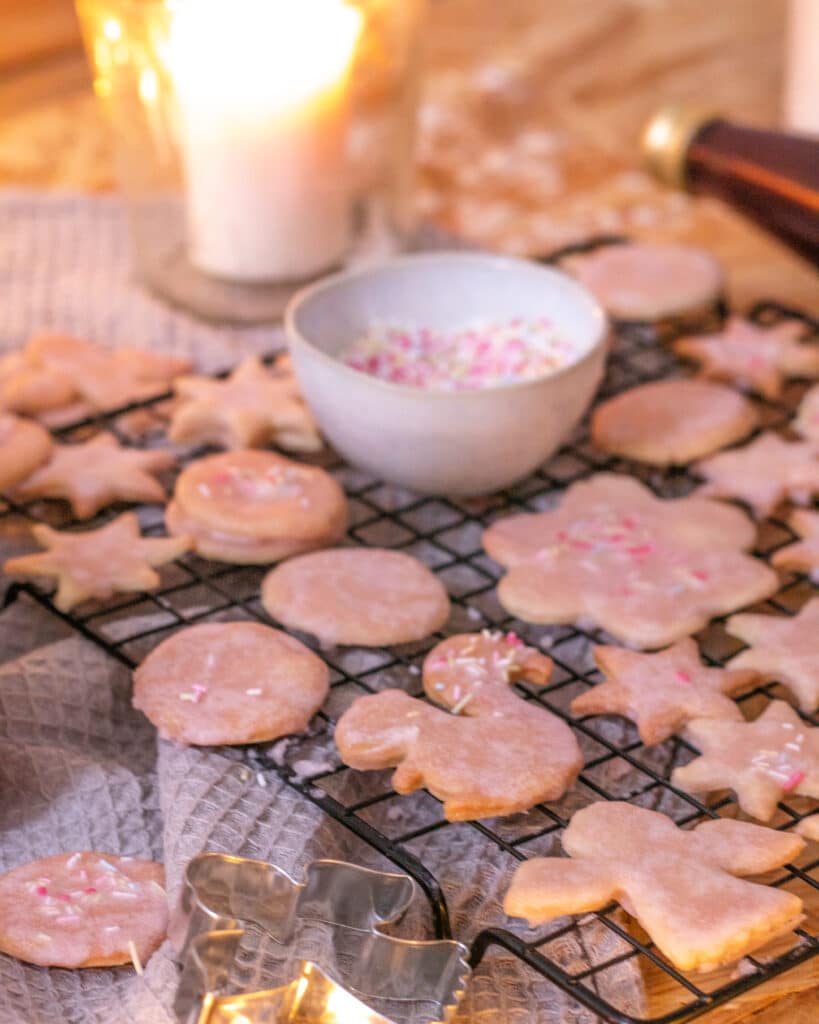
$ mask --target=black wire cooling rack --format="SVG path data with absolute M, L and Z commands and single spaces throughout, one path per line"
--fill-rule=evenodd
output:
M 500 570 L 480 549 L 481 530 L 502 513 L 550 508 L 568 485 L 599 470 L 630 472 L 666 498 L 687 494 L 697 482 L 686 469 L 659 471 L 602 455 L 591 446 L 585 423 L 549 463 L 527 480 L 483 502 L 422 498 L 356 471 L 329 454 L 320 460 L 345 486 L 351 509 L 350 541 L 358 544 L 400 548 L 427 563 L 446 584 L 454 605 L 447 633 L 486 628 L 512 630 L 553 657 L 555 668 L 550 686 L 536 692 L 521 683 L 520 696 L 541 703 L 571 724 L 585 753 L 585 765 L 572 794 L 572 809 L 597 799 L 625 799 L 666 812 L 681 826 L 737 810 L 732 796 L 719 795 L 709 803 L 682 792 L 668 782 L 672 768 L 695 753 L 680 737 L 653 748 L 644 747 L 631 723 L 607 718 L 578 719 L 567 710 L 573 697 L 599 680 L 588 653 L 603 634 L 578 627 L 532 627 L 507 615 L 494 596 Z M 414 878 L 428 898 L 436 936 L 451 936 L 447 904 L 441 887 L 416 850 L 430 834 L 463 827 L 474 829 L 512 864 L 533 856 L 560 852 L 559 838 L 571 815 L 565 802 L 541 805 L 524 815 L 455 825 L 442 818 L 440 804 L 424 793 L 399 798 L 389 786 L 389 772 L 353 773 L 333 756 L 332 724 L 356 697 L 393 684 L 421 697 L 420 665 L 426 652 L 444 636 L 442 632 L 422 643 L 387 650 L 339 649 L 320 652 L 332 669 L 332 693 L 308 735 L 245 751 L 246 763 L 263 775 L 273 772 Z M 470 945 L 473 968 L 494 946 L 508 952 L 612 1024 L 677 1024 L 694 1018 L 819 954 L 819 915 L 817 911 L 770 955 L 746 958 L 738 969 L 704 976 L 683 975 L 660 956 L 652 943 L 614 906 L 539 932 L 516 926 L 483 930 Z M 169 633 L 196 622 L 243 618 L 270 622 L 257 596 L 264 568 L 227 566 L 187 556 L 162 570 L 162 586 L 157 592 L 86 605 L 67 615 L 55 610 L 50 597 L 36 585 L 13 583 L 5 594 L 6 605 L 25 593 L 131 668 Z M 679 325 L 618 324 L 601 399 L 645 381 L 684 372 L 666 344 L 684 329 Z M 57 430 L 60 439 L 76 440 L 100 429 L 110 430 L 125 443 L 154 447 L 163 445 L 167 395 Z M 662 1015 L 636 1017 L 615 1004 L 605 978 L 630 963 L 664 993 Z M 570 936 L 580 949 L 591 948 L 583 933 L 590 923 L 617 936 L 616 953 L 598 962 L 591 954 L 582 969 L 570 971 L 557 952 L 561 939 Z M 819 859 L 785 867 L 771 882 L 810 897 L 819 908 Z M 814 590 L 806 576 L 783 575 L 781 591 L 757 610 L 793 615 Z M 741 648 L 718 619 L 697 636 L 704 659 L 717 666 Z M 780 401 L 758 401 L 764 428 L 785 427 L 805 387 L 792 383 Z M 76 526 L 60 503 L 42 502 L 26 507 L 7 504 L 6 513 L 68 529 Z M 819 344 L 819 320 L 773 302 L 761 302 L 747 314 L 762 324 L 795 318 L 805 324 Z M 785 522 L 771 518 L 760 525 L 757 554 L 764 558 L 795 537 Z M 162 534 L 162 507 L 145 505 L 137 510 L 144 533 Z M 400 801 L 422 800 L 425 810 L 409 831 L 401 826 Z M 793 828 L 806 811 L 791 800 L 780 805 L 777 828 Z M 758 704 L 782 693 L 768 684 L 741 698 Z M 701 330 L 711 328 L 727 310 L 720 306 L 694 326 Z M 619 240 L 604 239 L 551 256 L 553 262 L 572 252 Z M 98 526 L 111 512 L 82 527 Z M 183 464 L 203 454 L 187 452 Z

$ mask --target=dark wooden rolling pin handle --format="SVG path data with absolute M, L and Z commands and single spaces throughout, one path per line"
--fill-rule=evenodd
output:
M 784 241 L 812 262 L 819 265 L 819 139 L 753 128 L 729 121 L 717 114 L 687 107 L 676 107 L 662 110 L 647 124 L 643 137 L 643 149 L 648 165 L 663 182 L 698 193 L 718 197 Z

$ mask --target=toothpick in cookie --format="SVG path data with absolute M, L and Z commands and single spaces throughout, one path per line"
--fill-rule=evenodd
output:
M 759 673 L 765 682 L 779 682 L 793 693 L 801 710 L 810 714 L 819 707 L 819 598 L 813 598 L 794 616 L 781 616 L 745 613 L 734 615 L 726 623 L 726 632 L 751 646 L 728 661 L 727 667 L 731 669 L 750 669 Z
M 13 493 L 16 499 L 28 501 L 40 498 L 62 498 L 69 502 L 76 517 L 80 519 L 90 519 L 101 509 L 118 501 L 164 503 L 166 495 L 162 485 L 151 475 L 167 470 L 175 464 L 175 458 L 170 452 L 122 447 L 112 434 L 100 433 L 87 442 L 67 445 L 56 444 L 49 461 L 17 485 Z
M 695 464 L 693 470 L 708 481 L 697 490 L 700 495 L 745 502 L 759 518 L 770 516 L 785 499 L 798 504 L 807 504 L 815 494 L 819 493 L 819 450 L 808 442 L 788 442 L 772 432 L 765 432 L 745 446 L 714 455 Z
M 701 752 L 701 756 L 674 770 L 670 781 L 688 792 L 697 793 L 729 788 L 735 792 L 741 809 L 751 816 L 766 822 L 774 816 L 778 802 L 787 794 L 819 798 L 819 729 L 808 726 L 786 702 L 777 700 L 771 702 L 754 722 L 711 719 L 698 719 L 689 723 L 685 737 Z
M 642 925 L 662 953 L 680 970 L 704 972 L 736 961 L 796 927 L 803 918 L 803 901 L 792 892 L 743 879 L 780 867 L 796 858 L 806 845 L 800 837 L 755 824 L 728 819 L 708 820 L 691 829 L 682 829 L 662 813 L 618 801 L 597 801 L 575 813 L 561 839 L 568 857 L 533 858 L 518 866 L 504 901 L 504 911 L 511 916 L 525 918 L 533 927 L 566 914 L 586 914 L 617 899 Z
M 725 718 L 740 721 L 742 717 L 738 707 L 727 695 L 747 690 L 758 680 L 757 674 L 749 669 L 732 671 L 704 666 L 700 659 L 696 641 L 687 637 L 666 649 L 653 654 L 642 654 L 613 646 L 598 646 L 593 649 L 595 660 L 606 679 L 574 699 L 571 705 L 571 712 L 578 715 L 619 714 L 637 723 L 641 740 L 647 745 L 659 744 L 679 731 L 694 718 Z
M 175 390 L 182 402 L 173 414 L 169 430 L 171 440 L 178 443 L 212 444 L 231 449 L 254 448 L 273 443 L 286 450 L 298 452 L 312 452 L 320 450 L 323 445 L 312 413 L 302 398 L 296 378 L 288 362 L 277 362 L 271 373 L 257 356 L 244 360 L 224 381 L 206 377 L 182 377 L 175 382 Z
M 779 398 L 786 378 L 819 378 L 819 348 L 801 341 L 805 334 L 805 326 L 795 321 L 787 321 L 771 326 L 761 326 L 738 316 L 730 317 L 721 331 L 708 334 L 696 335 L 679 339 L 673 345 L 675 353 L 698 362 L 703 376 L 736 384 L 770 399 Z
M 772 556 L 772 565 L 790 571 L 799 571 L 809 574 L 814 582 L 819 582 L 819 513 L 799 509 L 792 512 L 788 519 L 789 526 L 800 536 L 801 540 L 778 549 Z
M 124 513 L 101 528 L 82 532 L 60 532 L 42 524 L 32 527 L 32 536 L 46 551 L 6 560 L 2 571 L 15 576 L 52 578 L 58 582 L 54 605 L 64 613 L 88 599 L 104 599 L 118 593 L 149 591 L 159 587 L 160 578 L 155 568 L 176 559 L 191 547 L 187 538 L 145 538 L 141 536 L 137 516 L 133 513 Z

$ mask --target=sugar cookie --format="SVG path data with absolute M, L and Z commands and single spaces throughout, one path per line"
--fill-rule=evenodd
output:
M 48 460 L 53 448 L 50 434 L 39 424 L 12 414 L 0 412 L 0 492 L 5 491 L 22 481 Z
M 794 893 L 742 879 L 780 867 L 797 857 L 805 845 L 801 837 L 749 823 L 728 819 L 708 820 L 692 830 L 681 830 L 664 814 L 621 802 L 598 801 L 576 812 L 563 835 L 563 848 L 571 859 L 551 857 L 530 859 L 518 867 L 504 901 L 505 913 L 537 925 L 565 914 L 583 913 L 602 908 L 616 898 L 642 925 L 662 953 L 681 971 L 708 971 L 737 960 L 797 926 L 804 916 L 802 902 Z
M 819 582 L 819 523 L 819 513 L 798 509 L 792 512 L 788 519 L 788 523 L 801 539 L 797 542 L 779 548 L 772 556 L 772 564 L 778 568 L 790 571 L 799 571 L 809 574 L 814 582 Z
M 807 440 L 814 444 L 819 446 L 819 385 L 814 385 L 804 396 L 799 406 L 793 425 L 794 430 Z
M 299 556 L 273 569 L 264 580 L 262 587 L 262 603 L 269 614 L 287 627 L 313 634 L 325 645 L 388 646 L 423 639 L 443 626 L 449 615 L 450 605 L 445 587 L 422 562 L 400 552 L 373 548 L 338 548 Z

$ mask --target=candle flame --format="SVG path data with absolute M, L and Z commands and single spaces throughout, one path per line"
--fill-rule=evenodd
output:
M 313 99 L 346 78 L 363 25 L 362 13 L 345 0 L 236 0 L 226 5 L 223 0 L 181 0 L 173 9 L 168 56 L 169 66 L 183 103 L 211 104 L 215 112 L 244 113 L 251 117 L 257 112 L 288 111 Z

